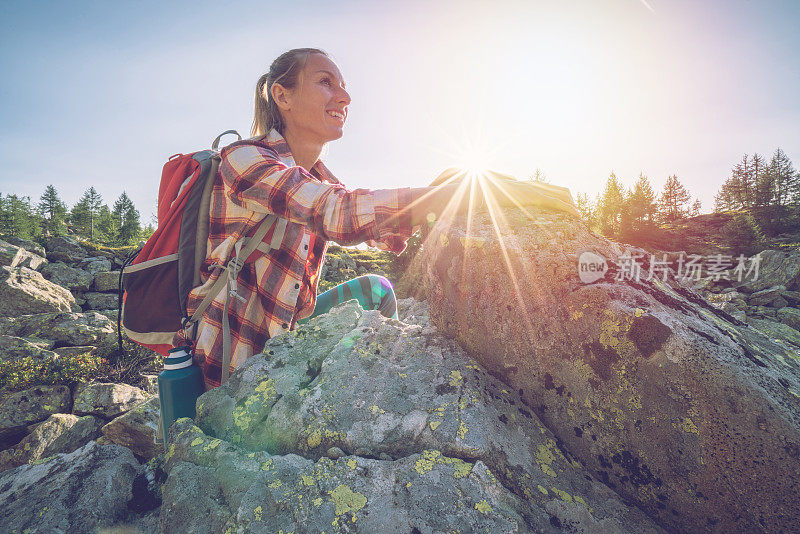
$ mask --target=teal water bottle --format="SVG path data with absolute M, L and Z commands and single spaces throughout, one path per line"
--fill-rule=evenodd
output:
M 205 391 L 202 373 L 198 365 L 193 365 L 191 346 L 182 346 L 170 350 L 164 361 L 164 370 L 158 375 L 158 385 L 161 413 L 160 430 L 165 442 L 170 425 L 178 419 L 184 417 L 194 418 L 196 414 L 196 400 Z

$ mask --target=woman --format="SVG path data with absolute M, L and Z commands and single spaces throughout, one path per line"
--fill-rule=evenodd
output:
M 194 348 L 195 356 L 204 373 L 206 389 L 218 386 L 232 369 L 263 349 L 266 340 L 294 328 L 298 320 L 327 311 L 334 303 L 353 297 L 391 317 L 397 317 L 392 287 L 384 278 L 372 276 L 350 281 L 316 298 L 320 268 L 330 239 L 346 246 L 363 242 L 400 254 L 417 227 L 444 211 L 460 186 L 454 182 L 435 187 L 380 190 L 347 190 L 318 158 L 326 142 L 341 138 L 351 100 L 338 67 L 321 49 L 304 48 L 287 51 L 275 60 L 267 73 L 260 77 L 256 87 L 253 138 L 236 142 L 224 148 L 212 195 L 208 256 L 202 267 L 204 284 L 190 293 L 187 307 L 190 316 L 223 270 L 217 269 L 235 255 L 235 242 L 251 234 L 266 215 L 272 213 L 285 220 L 285 226 L 278 225 L 265 236 L 262 243 L 280 244 L 275 248 L 259 247 L 248 259 L 237 276 L 228 306 L 230 330 L 230 366 L 222 372 L 223 318 L 227 298 L 223 292 L 206 309 L 198 325 Z M 551 197 L 522 182 L 508 182 L 513 202 L 495 195 L 501 204 L 547 204 L 577 214 L 570 199 Z M 185 334 L 177 334 L 174 346 L 186 344 Z M 438 180 L 455 177 L 456 170 L 446 171 Z M 465 209 L 465 201 L 452 209 Z

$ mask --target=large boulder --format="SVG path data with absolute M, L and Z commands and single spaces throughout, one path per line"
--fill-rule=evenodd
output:
M 131 517 L 130 502 L 147 496 L 146 485 L 136 484 L 137 479 L 143 476 L 144 469 L 128 449 L 115 445 L 101 446 L 93 441 L 68 454 L 59 454 L 0 473 L 0 497 L 2 520 L 2 531 L 7 532 L 75 532 L 87 533 L 125 521 Z
M 37 254 L 31 252 L 25 249 L 2 240 L 0 240 L 0 265 L 12 267 L 26 267 L 35 270 L 39 269 L 43 265 L 48 262 L 45 258 Z
M 0 471 L 12 468 L 60 453 L 69 453 L 83 446 L 90 441 L 97 438 L 100 432 L 101 422 L 93 416 L 86 416 L 80 417 L 70 414 L 57 413 L 52 415 L 46 420 L 38 425 L 14 447 L 0 452 Z
M 118 292 L 120 271 L 110 271 L 108 272 L 96 272 L 94 279 L 94 289 L 99 292 Z
M 8 335 L 23 337 L 33 337 L 53 340 L 58 347 L 71 347 L 97 345 L 115 342 L 115 326 L 113 321 L 94 311 L 83 313 L 50 313 L 27 315 L 11 318 L 0 318 L 0 330 Z
M 74 291 L 89 291 L 93 280 L 93 275 L 82 269 L 71 267 L 65 263 L 61 262 L 53 262 L 44 266 L 40 271 L 44 277 L 53 283 Z
M 118 294 L 114 293 L 87 292 L 83 295 L 86 300 L 86 307 L 91 310 L 113 310 L 118 308 L 119 304 L 119 299 Z
M 158 397 L 153 397 L 141 401 L 124 414 L 114 419 L 102 427 L 102 432 L 109 442 L 125 446 L 137 455 L 147 459 L 151 459 L 163 451 L 163 444 L 156 442 L 160 410 L 160 402 Z
M 794 531 L 800 520 L 800 360 L 789 344 L 777 343 L 705 301 L 698 294 L 675 283 L 675 273 L 648 281 L 649 257 L 642 249 L 628 249 L 628 258 L 643 252 L 642 276 L 637 280 L 621 246 L 591 232 L 581 221 L 564 214 L 535 209 L 476 212 L 468 222 L 464 216 L 440 219 L 432 230 L 415 264 L 426 273 L 431 320 L 441 332 L 458 340 L 479 362 L 521 395 L 568 452 L 585 465 L 586 471 L 638 506 L 671 532 Z M 608 269 L 597 269 L 599 280 L 583 283 L 578 262 L 587 250 L 605 259 Z M 750 292 L 793 281 L 795 270 L 772 280 L 762 269 L 763 287 L 750 284 Z M 781 270 L 769 259 L 767 271 Z M 601 266 L 600 260 L 579 264 Z
M 4 238 L 8 243 L 26 250 L 41 257 L 46 257 L 45 248 L 41 245 L 35 242 L 21 238 L 17 237 L 9 237 Z
M 54 237 L 47 240 L 45 248 L 47 252 L 47 259 L 51 261 L 60 261 L 75 265 L 88 256 L 87 251 L 74 239 L 66 237 Z
M 43 421 L 53 414 L 70 411 L 71 405 L 71 396 L 69 388 L 62 385 L 56 386 L 40 386 L 17 392 L 8 397 L 0 406 L 0 446 L 7 443 L 25 432 L 27 426 Z
M 79 385 L 76 389 L 74 398 L 73 413 L 80 415 L 95 415 L 110 419 L 118 416 L 134 407 L 137 403 L 145 399 L 146 395 L 141 389 L 127 384 L 113 383 L 89 383 Z
M 765 250 L 759 253 L 758 273 L 755 277 L 755 269 L 752 276 L 744 278 L 738 285 L 740 289 L 750 293 L 759 291 L 782 284 L 787 290 L 800 290 L 800 250 Z
M 268 341 L 264 352 L 239 365 L 227 385 L 210 390 L 198 399 L 196 423 L 184 418 L 170 427 L 161 523 L 163 531 L 206 529 L 222 532 L 234 523 L 246 532 L 318 532 L 327 529 L 363 532 L 559 532 L 561 526 L 587 532 L 662 532 L 641 510 L 628 506 L 562 448 L 516 391 L 508 388 L 433 328 L 386 319 L 376 311 L 364 311 L 352 300 L 286 334 Z
M 75 304 L 75 300 L 72 294 L 66 289 L 45 279 L 41 274 L 26 267 L 16 267 L 0 266 L 0 317 L 13 317 L 30 314 L 51 312 L 70 311 Z
M 26 338 L 9 335 L 0 335 L 0 361 L 6 364 L 15 360 L 32 359 L 38 363 L 53 358 L 55 354 L 51 350 L 53 342 L 47 340 L 35 338 Z M 1 325 L 0 331 L 5 331 Z
M 112 264 L 108 258 L 101 256 L 94 256 L 83 259 L 79 264 L 81 268 L 88 272 L 93 276 L 100 272 L 106 272 L 111 270 Z

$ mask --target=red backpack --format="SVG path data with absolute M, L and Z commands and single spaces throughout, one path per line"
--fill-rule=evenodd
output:
M 256 248 L 276 221 L 286 222 L 271 214 L 266 216 L 251 237 L 242 239 L 236 245 L 236 256 L 230 259 L 225 266 L 216 266 L 226 271 L 210 289 L 193 315 L 189 317 L 186 307 L 189 292 L 201 284 L 200 267 L 205 259 L 209 227 L 210 198 L 220 161 L 218 146 L 221 136 L 231 133 L 241 137 L 235 130 L 227 130 L 214 139 L 211 149 L 187 154 L 177 154 L 169 158 L 163 168 L 158 198 L 158 227 L 151 237 L 124 265 L 120 275 L 120 346 L 123 332 L 131 340 L 166 356 L 172 347 L 173 336 L 182 329 L 194 335 L 192 327 L 196 324 L 209 304 L 227 286 L 228 292 L 235 292 L 236 278 L 244 262 Z M 279 245 L 286 224 L 278 224 L 273 234 L 271 246 Z M 224 320 L 227 324 L 227 299 Z

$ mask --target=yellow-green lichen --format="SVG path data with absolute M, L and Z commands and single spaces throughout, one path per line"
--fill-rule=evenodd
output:
M 681 426 L 684 431 L 690 433 L 699 434 L 699 430 L 690 418 L 684 418 L 682 421 Z
M 463 382 L 463 378 L 461 374 L 458 370 L 454 370 L 450 372 L 450 376 L 449 385 L 456 387 L 460 386 Z
M 356 459 L 354 458 L 352 458 L 347 461 L 347 463 L 348 467 L 352 470 L 355 470 L 358 464 Z
M 301 484 L 302 484 L 306 486 L 314 486 L 315 483 L 313 478 L 309 476 L 305 475 L 301 475 Z
M 383 414 L 386 413 L 385 410 L 381 409 L 381 408 L 374 404 L 370 406 L 369 407 L 369 411 L 374 415 L 378 414 L 379 413 Z
M 312 503 L 313 503 L 315 507 L 319 507 L 323 503 L 323 499 L 320 497 L 316 497 L 318 498 L 313 499 Z
M 558 497 L 567 502 L 573 502 L 573 497 L 568 493 L 555 487 L 550 488 Z
M 468 427 L 465 425 L 463 421 L 460 421 L 459 426 L 459 430 L 458 428 L 457 434 L 459 438 L 464 439 L 465 436 L 468 431 Z
M 421 459 L 420 457 L 415 464 L 414 470 L 418 473 L 421 474 L 431 471 L 436 463 L 452 466 L 455 471 L 453 476 L 456 478 L 462 478 L 468 476 L 472 468 L 472 464 L 466 462 L 460 459 L 447 457 L 443 456 L 439 450 L 423 450 Z
M 259 506 L 254 509 L 254 517 L 256 521 L 261 521 L 262 519 L 262 508 L 263 507 Z
M 198 437 L 199 438 L 195 438 L 189 445 L 193 447 L 203 443 L 204 440 L 203 439 Z
M 564 459 L 554 440 L 549 439 L 544 443 L 538 445 L 535 457 L 537 464 L 539 465 L 543 472 L 552 477 L 556 477 L 557 475 L 551 464 L 556 460 L 556 458 Z
M 331 496 L 331 500 L 334 504 L 335 508 L 335 514 L 338 516 L 347 513 L 354 513 L 363 508 L 367 502 L 367 498 L 359 492 L 355 492 L 346 485 L 340 484 L 333 490 L 329 492 Z
M 486 514 L 492 511 L 492 507 L 490 506 L 486 500 L 482 500 L 480 501 L 474 505 L 474 508 L 483 514 Z
M 538 485 L 538 489 L 542 494 L 546 496 L 549 494 L 547 489 L 542 486 L 543 485 Z
M 261 463 L 261 469 L 264 471 L 268 471 L 273 468 L 274 464 L 273 458 L 272 460 L 271 458 Z
M 435 430 L 441 423 L 440 421 L 431 421 L 429 424 L 431 430 Z
M 313 448 L 319 446 L 322 440 L 322 435 L 320 429 L 316 429 L 307 437 L 307 443 L 309 448 Z

